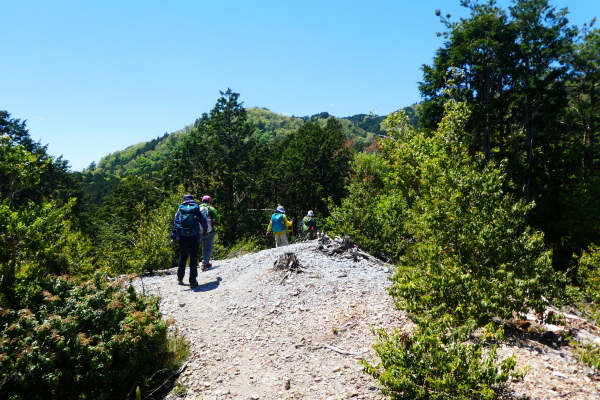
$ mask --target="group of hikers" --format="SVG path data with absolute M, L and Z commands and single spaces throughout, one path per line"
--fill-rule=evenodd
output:
M 193 195 L 188 194 L 183 197 L 182 204 L 179 206 L 174 218 L 173 225 L 170 237 L 172 241 L 177 240 L 179 245 L 179 259 L 177 273 L 178 283 L 183 286 L 184 282 L 186 262 L 189 257 L 189 283 L 191 288 L 198 286 L 197 278 L 198 274 L 198 259 L 200 242 L 202 245 L 202 262 L 201 267 L 203 272 L 211 268 L 210 258 L 213 247 L 215 235 L 215 224 L 220 223 L 220 216 L 216 209 L 211 206 L 211 197 L 207 195 L 202 197 L 202 202 L 199 204 L 195 199 Z
M 218 212 L 211 204 L 212 200 L 210 196 L 206 195 L 202 197 L 201 203 L 197 202 L 193 195 L 189 194 L 183 196 L 182 204 L 178 208 L 174 218 L 170 237 L 173 242 L 177 240 L 179 247 L 179 257 L 177 273 L 177 278 L 180 285 L 184 284 L 186 264 L 189 258 L 189 284 L 191 288 L 197 287 L 199 247 L 202 243 L 202 259 L 201 268 L 204 272 L 212 267 L 210 260 L 215 238 L 215 225 L 219 223 L 221 218 Z M 288 220 L 283 206 L 278 205 L 271 217 L 268 225 L 266 235 L 273 231 L 275 239 L 275 247 L 285 246 L 289 244 L 287 237 L 287 227 L 293 226 L 293 221 Z M 318 230 L 314 212 L 310 209 L 300 223 L 300 232 L 305 240 L 315 238 Z
M 270 219 L 266 234 L 268 236 L 270 232 L 273 232 L 275 239 L 275 247 L 279 247 L 288 245 L 288 242 L 286 228 L 293 226 L 293 220 L 289 221 L 285 213 L 284 206 L 278 205 Z M 316 219 L 312 210 L 309 210 L 306 216 L 300 221 L 300 231 L 304 239 L 312 239 L 316 236 L 317 228 Z

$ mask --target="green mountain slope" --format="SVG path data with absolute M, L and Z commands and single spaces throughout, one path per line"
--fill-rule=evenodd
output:
M 172 133 L 166 133 L 162 136 L 147 142 L 141 142 L 103 157 L 97 165 L 93 163 L 81 173 L 85 193 L 92 197 L 96 202 L 100 202 L 104 196 L 110 192 L 123 177 L 135 176 L 157 177 L 165 167 L 165 163 L 169 158 L 181 139 L 193 130 L 197 122 Z M 286 116 L 272 112 L 264 108 L 248 108 L 247 112 L 249 121 L 255 125 L 255 134 L 261 142 L 280 141 L 292 132 L 296 131 L 307 121 L 313 121 L 325 125 L 328 118 L 334 117 L 325 112 L 305 117 Z M 361 151 L 370 145 L 377 134 L 382 134 L 380 125 L 386 116 L 361 114 L 344 118 L 338 118 L 348 139 L 352 141 L 355 149 Z M 404 108 L 410 116 L 415 114 L 412 107 Z

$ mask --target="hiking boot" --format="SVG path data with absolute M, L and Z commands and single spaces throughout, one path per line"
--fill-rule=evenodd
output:
M 196 280 L 195 282 L 191 282 L 190 284 L 190 288 L 192 288 L 192 289 L 200 285 L 199 284 Z
M 210 263 L 207 264 L 203 263 L 202 263 L 202 271 L 206 271 L 210 269 L 211 266 L 212 268 L 212 264 Z
M 178 284 L 180 285 L 184 285 L 184 283 L 182 279 L 178 279 Z

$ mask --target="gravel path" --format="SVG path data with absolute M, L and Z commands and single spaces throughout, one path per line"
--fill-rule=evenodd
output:
M 362 371 L 359 359 L 376 360 L 372 345 L 378 340 L 372 328 L 401 328 L 409 323 L 406 314 L 395 309 L 387 290 L 391 271 L 388 266 L 364 259 L 358 262 L 327 256 L 316 250 L 316 242 L 308 242 L 272 249 L 223 261 L 214 261 L 212 269 L 199 275 L 199 287 L 178 286 L 174 269 L 161 276 L 147 277 L 135 282 L 139 290 L 162 296 L 161 309 L 165 318 L 173 319 L 175 328 L 184 335 L 191 344 L 191 356 L 178 381 L 187 387 L 185 400 L 250 399 L 385 399 L 374 379 Z M 554 349 L 539 343 L 524 341 L 504 345 L 499 353 L 503 356 L 516 354 L 519 368 L 529 365 L 531 369 L 523 381 L 509 383 L 508 399 L 600 399 L 600 384 L 597 372 L 577 362 L 567 347 Z M 274 262 L 286 252 L 294 252 L 305 272 L 291 275 L 284 279 L 285 272 L 273 269 Z M 171 393 L 166 399 L 179 398 Z

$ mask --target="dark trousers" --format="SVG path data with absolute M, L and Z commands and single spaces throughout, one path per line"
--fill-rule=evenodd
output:
M 186 262 L 189 256 L 189 268 L 190 266 L 189 280 L 190 284 L 196 283 L 198 274 L 197 265 L 198 267 L 198 262 L 199 242 L 198 238 L 190 237 L 179 237 L 179 247 L 180 253 L 177 274 L 179 280 L 183 280 L 184 276 L 185 276 Z

